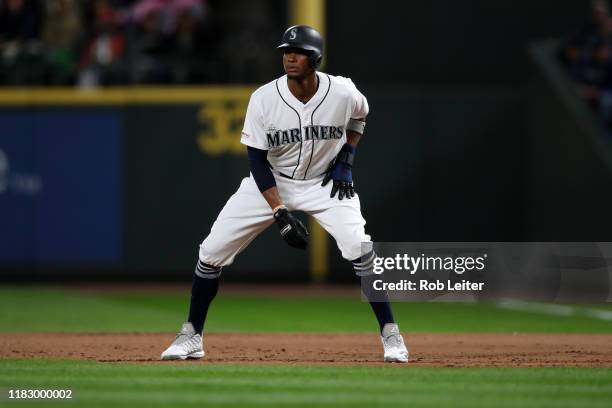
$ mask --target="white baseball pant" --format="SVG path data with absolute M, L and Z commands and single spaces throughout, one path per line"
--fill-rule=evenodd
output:
M 331 190 L 333 183 L 332 179 L 326 186 L 321 187 L 323 176 L 308 180 L 294 180 L 274 174 L 281 199 L 290 211 L 302 211 L 312 216 L 335 240 L 344 259 L 351 261 L 362 256 L 361 242 L 371 242 L 370 236 L 365 233 L 365 221 L 361 213 L 358 195 L 350 199 L 339 200 L 337 194 L 330 199 Z M 219 214 L 209 234 L 200 246 L 199 258 L 202 262 L 217 267 L 223 267 L 232 264 L 236 256 L 248 246 L 250 242 L 274 222 L 270 207 L 260 192 L 252 176 L 243 179 L 237 191 L 230 198 Z

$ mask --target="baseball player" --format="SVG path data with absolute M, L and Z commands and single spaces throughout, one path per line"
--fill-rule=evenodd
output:
M 241 141 L 247 148 L 251 175 L 243 179 L 236 193 L 229 199 L 200 247 L 198 260 L 193 279 L 189 315 L 173 343 L 161 355 L 162 359 L 200 358 L 204 356 L 202 336 L 205 319 L 210 304 L 217 292 L 222 268 L 231 264 L 240 252 L 265 229 L 273 223 L 277 224 L 281 236 L 291 247 L 306 248 L 308 231 L 292 211 L 303 211 L 314 217 L 317 222 L 333 236 L 343 257 L 352 263 L 356 274 L 363 279 L 373 279 L 374 251 L 362 256 L 362 243 L 371 241 L 364 228 L 365 221 L 361 214 L 359 198 L 353 187 L 352 170 L 357 145 L 365 127 L 365 120 L 369 110 L 367 101 L 350 79 L 317 72 L 322 58 L 323 41 L 319 33 L 309 26 L 299 25 L 287 29 L 278 48 L 282 50 L 285 75 L 259 88 L 252 94 L 248 105 Z M 371 302 L 371 306 L 379 323 L 385 362 L 408 362 L 408 352 L 393 317 L 389 302 Z

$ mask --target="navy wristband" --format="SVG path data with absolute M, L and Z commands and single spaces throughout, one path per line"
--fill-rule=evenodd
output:
M 352 167 L 354 162 L 354 157 L 356 149 L 356 147 L 347 143 L 343 145 L 343 146 L 338 154 L 337 159 L 337 163 L 342 163 Z

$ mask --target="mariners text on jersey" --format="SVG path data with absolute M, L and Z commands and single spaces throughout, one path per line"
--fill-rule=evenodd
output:
M 285 130 L 278 130 L 266 133 L 268 145 L 269 148 L 278 147 L 278 146 L 293 143 L 298 143 L 303 141 L 316 140 L 326 140 L 341 139 L 344 132 L 344 126 L 330 126 L 312 125 L 303 127 L 303 132 L 296 128 Z M 301 133 L 305 136 L 302 138 Z

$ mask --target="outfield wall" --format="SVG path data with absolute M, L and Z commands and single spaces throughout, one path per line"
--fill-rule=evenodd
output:
M 110 90 L 87 93 L 69 90 L 61 91 L 0 92 L 0 148 L 4 156 L 4 189 L 0 194 L 0 219 L 4 228 L 0 240 L 0 261 L 6 274 L 22 267 L 103 266 L 107 274 L 121 271 L 167 275 L 182 274 L 193 267 L 199 245 L 223 205 L 249 170 L 239 136 L 251 87 L 214 88 Z M 523 124 L 523 101 L 521 93 L 507 90 L 489 91 L 422 91 L 395 89 L 365 88 L 372 108 L 367 131 L 358 152 L 355 171 L 356 186 L 361 195 L 368 230 L 376 240 L 510 240 L 520 238 L 520 183 Z M 237 279 L 261 278 L 287 280 L 307 280 L 313 255 L 286 247 L 272 227 L 238 259 L 230 274 Z M 326 263 L 332 280 L 352 279 L 351 267 L 343 262 L 331 240 Z

